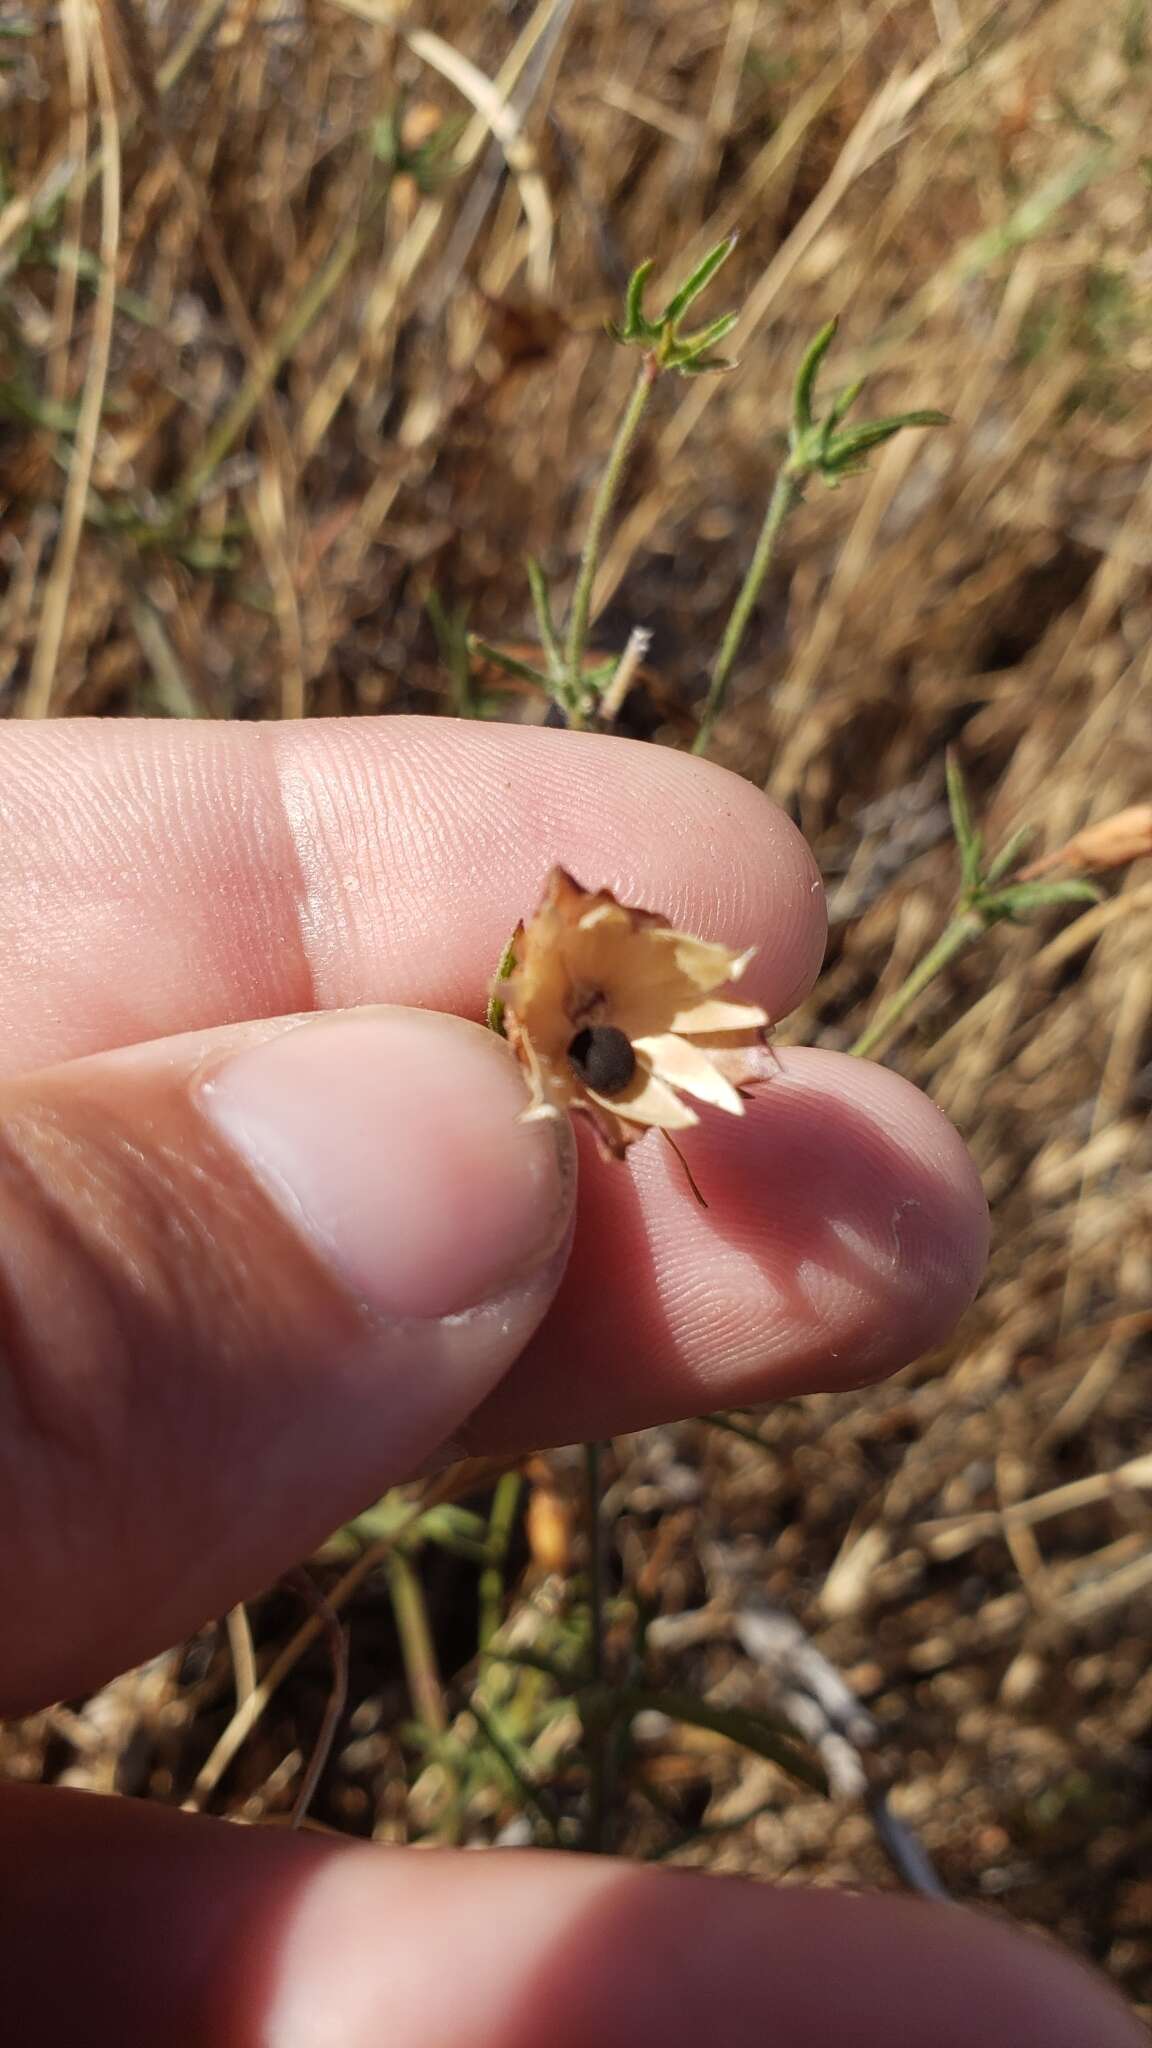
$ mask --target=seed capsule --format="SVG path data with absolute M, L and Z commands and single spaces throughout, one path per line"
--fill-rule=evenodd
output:
M 599 1094 L 610 1096 L 618 1094 L 628 1087 L 636 1070 L 636 1056 L 631 1043 L 624 1032 L 613 1026 L 600 1025 L 584 1028 L 573 1037 L 567 1048 L 568 1061 L 585 1085 Z

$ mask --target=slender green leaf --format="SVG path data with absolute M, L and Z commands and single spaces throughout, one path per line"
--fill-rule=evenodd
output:
M 689 307 L 701 293 L 735 248 L 738 237 L 733 233 L 710 250 L 669 301 L 662 316 L 661 325 L 675 327 Z
M 840 319 L 837 315 L 819 331 L 804 354 L 795 381 L 793 393 L 793 430 L 798 437 L 810 430 L 813 424 L 813 402 L 815 386 L 821 364 L 837 333 Z
M 982 852 L 982 837 L 974 825 L 963 773 L 955 752 L 949 748 L 946 758 L 947 793 L 953 829 L 961 859 L 962 884 L 965 890 L 975 889 L 979 881 Z
M 1084 880 L 1070 878 L 1048 882 L 1023 883 L 1006 889 L 990 899 L 985 909 L 995 916 L 1017 921 L 1040 909 L 1074 903 L 1098 903 L 1101 899 L 1101 891 L 1094 885 Z
M 863 379 L 844 387 L 838 394 L 831 405 L 827 419 L 833 429 L 844 419 L 863 391 Z
M 984 885 L 988 887 L 1000 881 L 1010 872 L 1027 843 L 1034 835 L 1035 827 L 1025 824 L 1012 834 L 988 865 L 983 876 Z
M 472 668 L 467 629 L 467 607 L 452 612 L 445 606 L 438 592 L 433 587 L 425 599 L 425 608 L 436 637 L 441 657 L 452 679 L 455 709 L 459 717 L 473 718 L 479 715 L 473 684 Z
M 627 288 L 624 319 L 619 330 L 619 338 L 628 341 L 639 338 L 648 331 L 648 324 L 644 316 L 643 301 L 647 284 L 655 265 L 654 259 L 649 258 L 640 264 L 632 274 Z
M 519 679 L 531 682 L 546 690 L 549 686 L 549 678 L 529 664 L 519 660 L 478 636 L 470 633 L 467 642 L 470 651 L 498 667 L 504 672 Z
M 540 638 L 548 658 L 550 674 L 556 680 L 564 674 L 564 660 L 562 648 L 552 614 L 549 586 L 543 569 L 537 558 L 529 556 L 527 560 L 527 572 Z
M 861 455 L 888 441 L 905 428 L 950 424 L 949 416 L 941 412 L 925 410 L 865 423 L 850 429 L 826 442 L 827 456 L 837 467 L 858 461 Z

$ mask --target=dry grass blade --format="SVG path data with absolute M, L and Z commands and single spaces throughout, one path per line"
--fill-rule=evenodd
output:
M 430 250 L 447 208 L 446 194 L 426 195 L 397 248 L 390 254 L 370 292 L 363 317 L 370 332 L 378 336 L 387 330 L 400 300 Z M 357 374 L 360 356 L 358 345 L 345 351 L 332 367 L 304 412 L 299 437 L 301 459 L 306 462 L 320 445 Z M 541 0 L 492 82 L 496 102 L 504 106 L 531 60 L 538 44 L 549 34 L 556 19 L 567 12 L 566 0 Z M 478 113 L 469 121 L 454 146 L 452 163 L 459 174 L 474 166 L 491 132 L 487 116 Z
M 256 1689 L 257 1679 L 255 1653 L 249 1617 L 243 1603 L 230 1610 L 226 1618 L 226 1629 L 233 1670 L 237 1708 L 241 1708 Z
M 318 1621 L 330 1655 L 332 1676 L 323 1718 L 293 1803 L 289 1819 L 290 1828 L 298 1828 L 303 1824 L 330 1755 L 337 1730 L 347 1702 L 348 1686 L 348 1641 L 331 1603 L 308 1573 L 298 1569 L 290 1575 L 289 1583 L 300 1593 Z
M 290 540 L 280 472 L 267 462 L 262 464 L 255 485 L 244 495 L 252 531 L 268 577 L 280 635 L 281 660 L 280 717 L 286 719 L 301 719 L 306 712 L 307 660 L 301 611 L 291 565 L 293 550 Z
M 499 144 L 517 186 L 529 231 L 527 273 L 531 289 L 542 294 L 547 291 L 551 272 L 553 213 L 545 183 L 536 164 L 535 154 L 522 132 L 520 119 L 510 102 L 480 68 L 444 38 L 428 30 L 408 27 L 394 10 L 374 0 L 328 0 L 330 4 L 362 19 L 396 27 L 413 53 L 456 87 L 478 112 Z
M 49 400 L 61 405 L 67 393 L 69 353 L 77 295 L 84 199 L 84 181 L 78 173 L 70 181 L 66 198 L 61 256 L 57 274 L 52 340 L 49 347 L 47 389 Z M 62 9 L 61 22 L 67 65 L 69 93 L 68 146 L 70 160 L 77 166 L 86 162 L 89 144 L 89 56 L 83 6 L 69 5 Z
M 999 1534 L 1011 1528 L 1026 1528 L 1095 1503 L 1121 1497 L 1126 1491 L 1152 1490 L 1152 1453 L 1131 1460 L 1113 1471 L 1078 1480 L 996 1510 L 926 1522 L 917 1531 L 939 1556 L 951 1558 L 963 1554 L 986 1536 Z
M 101 24 L 92 0 L 65 0 L 70 23 L 70 46 L 87 46 L 99 112 L 101 147 L 100 273 L 94 313 L 93 330 L 56 545 L 43 596 L 39 629 L 21 709 L 24 718 L 42 718 L 51 710 L 56 668 L 64 633 L 102 417 L 113 338 L 121 216 L 121 173 L 120 126 L 114 86 Z
M 338 1613 L 361 1584 L 389 1558 L 406 1525 L 402 1524 L 394 1534 L 369 1546 L 343 1574 L 327 1595 L 322 1609 L 317 1608 L 276 1656 L 255 1687 L 239 1706 L 197 1775 L 190 1797 L 184 1802 L 184 1810 L 195 1811 L 208 1799 L 242 1745 L 255 1728 L 277 1690 L 309 1648 L 327 1632 L 330 1614 Z M 409 1524 L 415 1524 L 423 1510 L 422 1506 L 415 1506 Z

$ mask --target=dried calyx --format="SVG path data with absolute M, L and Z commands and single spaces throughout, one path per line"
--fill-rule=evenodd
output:
M 715 993 L 741 977 L 752 956 L 674 930 L 662 916 L 623 905 L 607 890 L 588 892 L 563 869 L 555 867 L 535 915 L 515 934 L 498 991 L 507 1035 L 527 1071 L 533 1095 L 527 1116 L 575 1111 L 591 1119 L 603 1152 L 617 1159 L 651 1127 L 672 1133 L 696 1125 L 699 1116 L 685 1096 L 741 1116 L 743 1089 L 770 1076 L 774 1063 L 765 1041 L 769 1018 L 763 1009 Z

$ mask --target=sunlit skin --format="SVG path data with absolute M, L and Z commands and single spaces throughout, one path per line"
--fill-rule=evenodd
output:
M 979 1282 L 987 1244 L 983 1196 L 960 1140 L 934 1108 L 894 1074 L 829 1053 L 792 1051 L 740 1119 L 710 1112 L 684 1141 L 707 1213 L 654 1136 L 607 1163 L 581 1143 L 579 1211 L 569 1124 L 523 1125 L 524 1084 L 510 1052 L 476 1026 L 503 943 L 556 859 L 706 939 L 757 949 L 741 991 L 781 1018 L 814 982 L 824 941 L 820 882 L 798 834 L 755 790 L 714 768 L 612 739 L 388 718 L 282 727 L 68 722 L 0 733 L 0 1615 L 3 1704 L 10 1712 L 79 1694 L 260 1589 L 386 1486 L 457 1446 L 478 1451 L 603 1436 L 711 1407 L 875 1380 L 948 1335 Z M 0 1791 L 0 2014 L 20 2048 L 109 2043 L 119 2048 L 449 2048 L 721 2043 L 723 2048 L 1131 2048 L 1142 2037 L 1108 1992 L 1070 1959 L 979 1916 L 899 1899 L 771 1889 L 578 1857 L 404 1853 L 187 1816 L 139 1802 L 12 1785 Z

